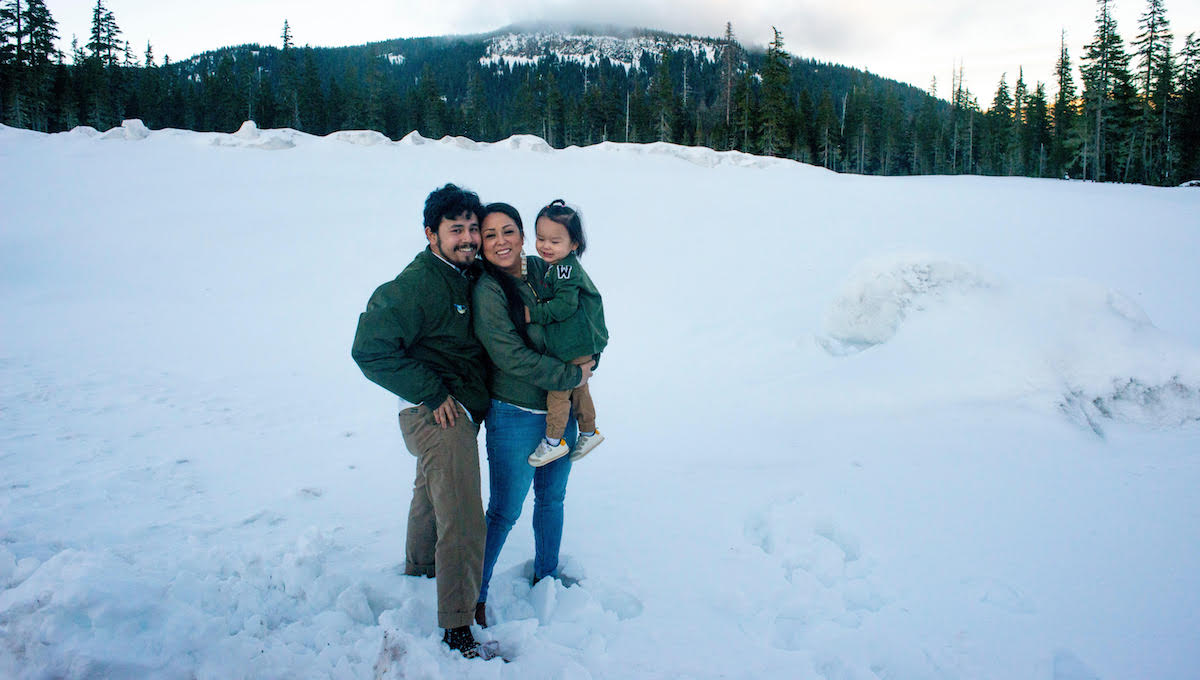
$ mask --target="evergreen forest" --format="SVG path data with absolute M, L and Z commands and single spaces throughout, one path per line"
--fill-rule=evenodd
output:
M 1191 32 L 1178 48 L 1162 0 L 1148 0 L 1132 41 L 1123 41 L 1111 13 L 1112 0 L 1097 0 L 1093 39 L 1074 55 L 1064 40 L 1055 59 L 1055 83 L 1027 83 L 1020 68 L 1001 79 L 983 107 L 957 73 L 946 101 L 927 91 L 855 69 L 791 55 L 780 32 L 765 50 L 744 50 L 728 23 L 721 38 L 697 38 L 644 31 L 629 34 L 655 36 L 663 48 L 627 65 L 604 57 L 589 62 L 562 58 L 549 49 L 537 59 L 483 62 L 490 40 L 515 28 L 484 35 L 402 39 L 341 48 L 299 47 L 285 20 L 278 45 L 244 45 L 211 51 L 180 61 L 156 57 L 151 43 L 135 52 L 103 0 L 96 0 L 86 42 L 73 37 L 69 54 L 57 49 L 58 26 L 43 0 L 0 0 L 0 123 L 50 133 L 85 125 L 103 131 L 135 117 L 150 127 L 233 132 L 247 119 L 264 128 L 288 127 L 316 135 L 347 129 L 373 129 L 397 140 L 414 130 L 429 138 L 456 135 L 492 142 L 517 134 L 536 134 L 556 148 L 602 142 L 667 142 L 791 158 L 842 172 L 885 175 L 966 174 L 1071 178 L 1172 186 L 1200 177 L 1200 38 Z M 674 38 L 709 41 L 715 59 L 672 42 Z

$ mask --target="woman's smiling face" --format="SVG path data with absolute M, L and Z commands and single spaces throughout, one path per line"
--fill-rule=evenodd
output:
M 501 269 L 511 270 L 519 266 L 521 257 L 523 257 L 523 236 L 512 218 L 502 212 L 492 212 L 484 218 L 480 232 L 482 243 L 481 249 L 484 258 Z

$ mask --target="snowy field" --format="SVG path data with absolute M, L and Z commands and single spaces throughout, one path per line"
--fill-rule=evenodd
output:
M 0 678 L 607 678 L 1193 680 L 1200 671 L 1200 191 L 1014 178 L 847 176 L 787 161 L 661 145 L 608 145 L 553 151 L 530 136 L 487 145 L 460 139 L 388 141 L 375 133 L 338 133 L 325 138 L 245 127 L 238 135 L 147 130 L 132 122 L 113 131 L 45 135 L 0 128 Z M 607 442 L 572 471 L 562 571 L 580 583 L 528 582 L 533 545 L 528 506 L 500 557 L 489 603 L 495 625 L 478 635 L 500 641 L 514 661 L 462 661 L 440 644 L 433 582 L 402 576 L 404 530 L 414 466 L 397 429 L 394 398 L 363 378 L 348 354 L 358 315 L 375 285 L 394 277 L 424 243 L 419 216 L 426 193 L 449 180 L 518 206 L 530 223 L 538 207 L 559 196 L 581 207 L 590 238 L 585 264 L 604 295 L 612 340 L 592 387 Z

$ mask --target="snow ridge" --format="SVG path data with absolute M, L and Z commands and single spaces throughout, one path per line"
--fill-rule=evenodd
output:
M 204 133 L 167 129 L 155 131 L 149 129 L 139 120 L 127 120 L 120 126 L 102 133 L 83 125 L 66 132 L 53 134 L 75 137 L 94 137 L 105 140 L 141 141 L 156 136 L 173 136 L 186 135 L 214 146 L 280 151 L 294 148 L 298 145 L 326 140 L 364 146 L 380 146 L 395 145 L 406 146 L 441 145 L 466 151 L 509 150 L 537 153 L 576 153 L 581 151 L 671 157 L 706 168 L 725 166 L 760 169 L 783 166 L 829 175 L 835 173 L 788 159 L 758 156 L 738 151 L 718 151 L 704 147 L 693 147 L 660 142 L 646 144 L 603 142 L 585 147 L 554 148 L 536 135 L 520 134 L 495 142 L 478 142 L 462 136 L 446 136 L 438 140 L 428 139 L 415 130 L 395 142 L 376 130 L 336 131 L 321 138 L 289 128 L 262 130 L 252 121 L 245 121 L 236 133 Z M 0 134 L 24 132 L 8 128 Z M 29 132 L 36 136 L 44 133 Z

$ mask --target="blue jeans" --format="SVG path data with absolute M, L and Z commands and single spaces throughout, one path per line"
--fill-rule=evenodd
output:
M 556 573 L 563 528 L 564 501 L 571 462 L 568 455 L 539 468 L 532 467 L 527 459 L 545 436 L 546 416 L 526 411 L 510 404 L 493 399 L 486 417 L 486 445 L 490 483 L 490 496 L 486 514 L 487 528 L 481 588 L 478 601 L 485 602 L 492 573 L 507 536 L 519 517 L 532 483 L 535 495 L 533 523 L 535 545 L 534 580 Z M 572 413 L 563 436 L 572 448 L 577 438 L 576 419 Z

